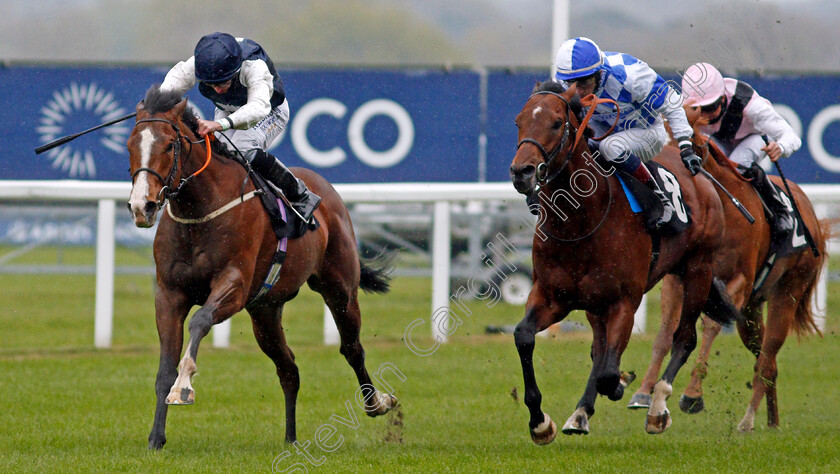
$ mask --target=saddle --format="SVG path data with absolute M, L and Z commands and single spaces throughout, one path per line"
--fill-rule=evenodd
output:
M 310 227 L 291 209 L 281 191 L 271 183 L 264 179 L 256 173 L 252 173 L 251 176 L 257 189 L 260 190 L 259 195 L 264 208 L 269 216 L 273 228 L 278 240 L 289 238 L 294 239 L 300 237 L 308 231 L 317 229 L 320 225 L 313 215 L 314 225 Z
M 267 293 L 271 290 L 279 278 L 281 268 L 285 260 L 288 239 L 299 238 L 309 230 L 316 230 L 319 226 L 319 222 L 313 217 L 313 225 L 307 225 L 290 207 L 282 193 L 274 185 L 260 177 L 257 173 L 251 172 L 251 176 L 270 221 L 275 234 L 278 240 L 278 244 L 269 270 L 257 294 L 246 303 L 246 308 L 251 307 Z

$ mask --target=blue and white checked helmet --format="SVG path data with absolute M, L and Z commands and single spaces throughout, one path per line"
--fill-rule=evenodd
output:
M 580 37 L 564 41 L 556 54 L 555 64 L 554 79 L 566 81 L 591 75 L 598 71 L 602 67 L 604 60 L 604 56 L 600 49 L 595 42 L 588 38 L 584 37 Z

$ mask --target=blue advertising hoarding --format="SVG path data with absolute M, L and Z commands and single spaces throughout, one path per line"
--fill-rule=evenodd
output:
M 287 128 L 270 149 L 288 165 L 312 168 L 335 183 L 414 181 L 478 181 L 477 151 L 480 129 L 479 75 L 469 71 L 417 70 L 395 71 L 361 70 L 280 70 L 290 104 L 291 116 Z M 161 82 L 168 68 L 159 67 L 20 67 L 0 68 L 0 88 L 6 92 L 2 99 L 5 112 L 0 118 L 0 179 L 69 179 L 119 181 L 128 179 L 128 160 L 125 145 L 133 120 L 104 128 L 40 155 L 34 153 L 34 148 L 56 138 L 78 132 L 132 112 L 151 84 Z M 194 89 L 186 94 L 205 117 L 213 117 L 213 106 Z
M 526 101 L 536 81 L 547 79 L 547 71 L 490 71 L 485 74 L 468 70 L 413 69 L 397 70 L 361 69 L 327 69 L 281 70 L 292 112 L 288 127 L 269 150 L 289 165 L 314 169 L 334 183 L 371 182 L 441 182 L 508 181 L 508 168 L 515 152 L 518 134 L 513 120 Z M 0 123 L 0 179 L 64 179 L 128 181 L 128 163 L 125 143 L 133 125 L 131 120 L 91 133 L 41 155 L 33 153 L 36 146 L 132 112 L 150 84 L 162 82 L 168 66 L 71 66 L 18 65 L 0 68 L 0 86 L 3 90 Z M 789 75 L 785 76 L 741 76 L 772 102 L 804 140 L 801 150 L 781 163 L 787 177 L 800 183 L 840 183 L 840 76 Z M 187 95 L 205 117 L 212 117 L 212 104 L 193 89 Z M 486 154 L 480 153 L 481 135 L 486 135 Z M 677 75 L 664 76 L 679 83 Z
M 783 76 L 744 76 L 738 78 L 753 86 L 757 92 L 772 102 L 780 113 L 792 126 L 804 143 L 799 151 L 780 162 L 786 177 L 801 184 L 809 183 L 840 184 L 840 77 L 832 76 L 787 75 Z M 516 115 L 521 111 L 537 81 L 547 80 L 548 72 L 494 72 L 488 76 L 487 125 L 487 181 L 505 181 L 509 179 L 508 168 L 514 155 L 517 142 L 517 130 L 513 122 Z M 680 85 L 680 76 L 662 74 L 665 79 Z

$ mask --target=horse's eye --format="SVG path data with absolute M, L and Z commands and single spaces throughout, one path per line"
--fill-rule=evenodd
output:
M 558 120 L 553 124 L 552 128 L 556 130 L 561 128 L 564 122 L 560 120 Z
M 174 146 L 174 142 L 171 142 L 167 145 L 166 152 L 169 152 L 173 150 Z

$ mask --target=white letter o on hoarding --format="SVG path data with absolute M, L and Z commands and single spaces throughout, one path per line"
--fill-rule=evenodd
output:
M 836 173 L 840 171 L 840 157 L 832 155 L 827 151 L 823 145 L 823 135 L 825 130 L 830 123 L 840 120 L 840 105 L 832 105 L 822 110 L 814 116 L 809 127 L 807 140 L 809 149 L 813 158 L 819 165 L 825 169 Z
M 348 127 L 348 141 L 353 152 L 362 162 L 372 167 L 381 168 L 393 166 L 405 158 L 413 145 L 415 132 L 411 117 L 404 108 L 394 101 L 386 99 L 375 99 L 365 103 L 354 112 Z M 398 139 L 392 148 L 381 152 L 371 149 L 366 143 L 364 137 L 364 128 L 370 119 L 377 115 L 384 115 L 394 120 L 398 128 Z

